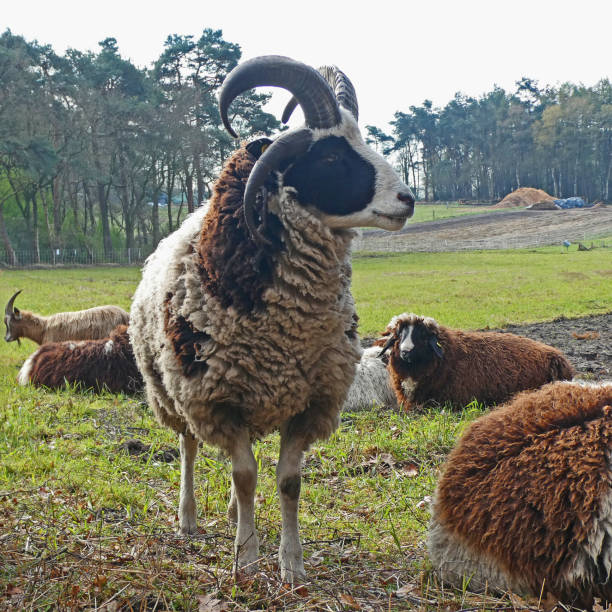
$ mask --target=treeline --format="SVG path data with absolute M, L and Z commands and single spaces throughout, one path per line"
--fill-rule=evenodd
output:
M 608 78 L 591 87 L 566 83 L 558 87 L 539 88 L 536 82 L 523 77 L 512 94 L 498 88 L 477 99 L 458 94 L 443 108 L 434 108 L 430 101 L 395 114 L 392 134 L 386 134 L 374 126 L 368 126 L 369 139 L 388 154 L 395 153 L 404 179 L 415 187 L 420 197 L 427 200 L 444 200 L 473 199 L 488 201 L 498 200 L 519 187 L 538 187 L 557 197 L 583 196 L 590 201 L 599 200 L 610 201 L 612 184 L 612 86 Z
M 50 46 L 29 42 L 7 30 L 0 37 L 0 237 L 8 264 L 16 264 L 16 249 L 29 249 L 39 261 L 41 248 L 58 251 L 67 246 L 92 250 L 101 245 L 110 259 L 114 249 L 153 246 L 180 223 L 181 218 L 208 197 L 211 184 L 220 165 L 236 145 L 222 128 L 214 94 L 230 70 L 238 63 L 241 53 L 239 45 L 225 41 L 220 31 L 205 29 L 199 39 L 175 35 L 167 38 L 161 55 L 150 70 L 139 69 L 120 55 L 115 38 L 103 40 L 97 53 L 68 50 L 65 55 L 56 54 Z M 243 138 L 261 132 L 270 133 L 280 126 L 275 117 L 260 110 L 267 97 L 253 92 L 242 95 L 232 106 L 233 120 Z
M 205 29 L 200 37 L 169 35 L 159 58 L 150 69 L 141 69 L 122 56 L 113 37 L 100 42 L 97 54 L 70 49 L 62 56 L 49 47 L 6 31 L 0 35 L 0 239 L 4 262 L 18 264 L 17 250 L 29 250 L 35 263 L 43 250 L 60 253 L 64 248 L 101 249 L 109 261 L 119 249 L 151 250 L 163 236 L 176 228 L 184 216 L 207 198 L 220 165 L 236 145 L 221 126 L 215 93 L 227 74 L 241 59 L 240 45 L 223 40 L 221 31 Z M 609 201 L 612 178 L 612 85 L 605 79 L 592 88 L 567 84 L 554 88 L 539 88 L 536 82 L 523 78 L 512 94 L 498 88 L 478 99 L 458 95 L 443 108 L 434 108 L 430 101 L 395 114 L 390 135 L 373 126 L 367 126 L 368 141 L 395 160 L 404 180 L 414 188 L 420 198 L 430 200 L 497 200 L 521 185 L 539 187 L 560 198 L 578 194 L 591 201 L 598 199 Z M 249 91 L 232 104 L 232 120 L 243 138 L 280 129 L 276 118 L 262 111 L 266 96 Z

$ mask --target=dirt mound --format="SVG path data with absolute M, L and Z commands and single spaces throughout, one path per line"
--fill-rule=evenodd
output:
M 525 187 L 518 189 L 504 197 L 500 202 L 492 207 L 493 208 L 525 207 L 537 203 L 545 201 L 552 201 L 555 199 L 544 191 L 536 188 Z

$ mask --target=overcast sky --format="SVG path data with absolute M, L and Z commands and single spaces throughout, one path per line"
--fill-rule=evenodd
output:
M 428 99 L 443 107 L 458 91 L 476 97 L 491 90 L 496 84 L 512 92 L 522 75 L 536 79 L 540 85 L 556 85 L 565 81 L 592 86 L 603 77 L 612 78 L 612 0 L 504 0 L 398 0 L 350 0 L 262 1 L 224 0 L 104 0 L 3 0 L 0 12 L 0 31 L 8 28 L 14 33 L 49 44 L 60 53 L 69 47 L 97 51 L 97 42 L 109 36 L 116 37 L 121 54 L 140 66 L 148 66 L 161 54 L 166 36 L 174 33 L 198 37 L 203 28 L 221 29 L 225 40 L 240 44 L 244 59 L 263 54 L 283 54 L 312 65 L 335 64 L 350 76 L 358 93 L 362 125 L 373 124 L 385 130 L 395 111 L 406 110 Z M 270 111 L 282 108 L 289 94 L 276 93 Z

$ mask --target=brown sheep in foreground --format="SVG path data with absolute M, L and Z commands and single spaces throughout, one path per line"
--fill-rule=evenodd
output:
M 429 402 L 450 403 L 457 407 L 463 407 L 474 399 L 487 404 L 504 402 L 519 391 L 537 388 L 552 381 L 571 379 L 575 373 L 572 366 L 560 351 L 543 343 L 508 333 L 488 332 L 466 332 L 441 326 L 432 318 L 404 313 L 393 318 L 387 328 L 386 335 L 375 343 L 382 346 L 381 354 L 389 350 L 389 371 L 398 402 L 409 408 Z
M 510 402 L 475 421 L 465 432 L 449 456 L 436 492 L 428 540 L 431 562 L 442 580 L 459 588 L 467 584 L 470 590 L 512 591 L 538 597 L 542 592 L 573 606 L 590 607 L 595 597 L 612 603 L 612 472 L 610 461 L 612 446 L 612 383 L 590 385 L 573 382 L 556 382 L 535 391 L 521 393 Z

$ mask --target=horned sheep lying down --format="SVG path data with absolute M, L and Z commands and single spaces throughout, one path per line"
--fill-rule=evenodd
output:
M 475 421 L 465 432 L 448 458 L 436 491 L 428 539 L 429 554 L 434 568 L 444 582 L 474 591 L 511 591 L 537 597 L 544 593 L 580 609 L 592 607 L 594 598 L 601 598 L 604 610 L 612 599 L 612 382 L 591 385 L 574 382 L 556 382 L 535 391 L 521 393 L 510 402 Z
M 79 386 L 83 390 L 92 389 L 96 391 L 107 390 L 116 393 L 133 393 L 142 390 L 143 383 L 135 362 L 126 326 L 120 324 L 107 338 L 85 341 L 52 342 L 43 345 L 27 359 L 20 370 L 17 381 L 22 385 L 33 384 L 37 386 L 56 389 L 64 387 L 66 383 Z
M 21 293 L 21 289 L 11 297 L 5 308 L 5 316 L 4 320 L 6 328 L 5 342 L 17 341 L 19 344 L 21 338 L 27 338 L 41 345 L 50 342 L 59 342 L 71 340 L 90 340 L 108 337 L 111 332 L 119 325 L 129 325 L 129 314 L 118 306 L 106 305 L 79 311 L 58 313 L 48 316 L 38 315 L 29 311 L 21 310 L 14 306 L 15 299 Z
M 413 213 L 414 197 L 385 160 L 364 144 L 357 123 L 357 103 L 351 83 L 336 67 L 318 71 L 288 58 L 267 55 L 244 62 L 228 75 L 220 94 L 220 112 L 227 129 L 234 135 L 227 118 L 228 106 L 242 91 L 262 85 L 288 88 L 303 109 L 307 126 L 282 133 L 276 140 L 261 139 L 239 149 L 228 160 L 214 186 L 209 206 L 196 211 L 176 232 L 164 240 L 147 262 L 132 304 L 129 330 L 137 363 L 144 378 L 148 400 L 160 421 L 180 433 L 181 479 L 179 510 L 180 532 L 196 532 L 196 505 L 193 488 L 193 468 L 200 438 L 226 451 L 232 461 L 232 498 L 229 511 L 237 508 L 236 556 L 238 568 L 254 572 L 259 554 L 254 518 L 254 497 L 258 468 L 250 445 L 253 440 L 280 429 L 280 454 L 276 472 L 282 519 L 279 559 L 282 579 L 291 582 L 305 578 L 297 518 L 302 454 L 314 440 L 328 437 L 334 431 L 361 352 L 356 333 L 356 313 L 350 290 L 351 274 L 350 247 L 355 227 L 369 225 L 390 230 L 399 230 Z
M 474 399 L 486 404 L 502 403 L 519 391 L 537 388 L 552 381 L 572 379 L 574 369 L 560 350 L 542 343 L 509 333 L 487 332 L 466 332 L 439 325 L 434 319 L 409 313 L 404 313 L 391 319 L 384 337 L 375 342 L 381 347 L 380 355 L 389 350 L 389 368 L 391 379 L 399 404 L 408 408 L 430 402 L 441 404 L 449 403 L 461 409 Z

